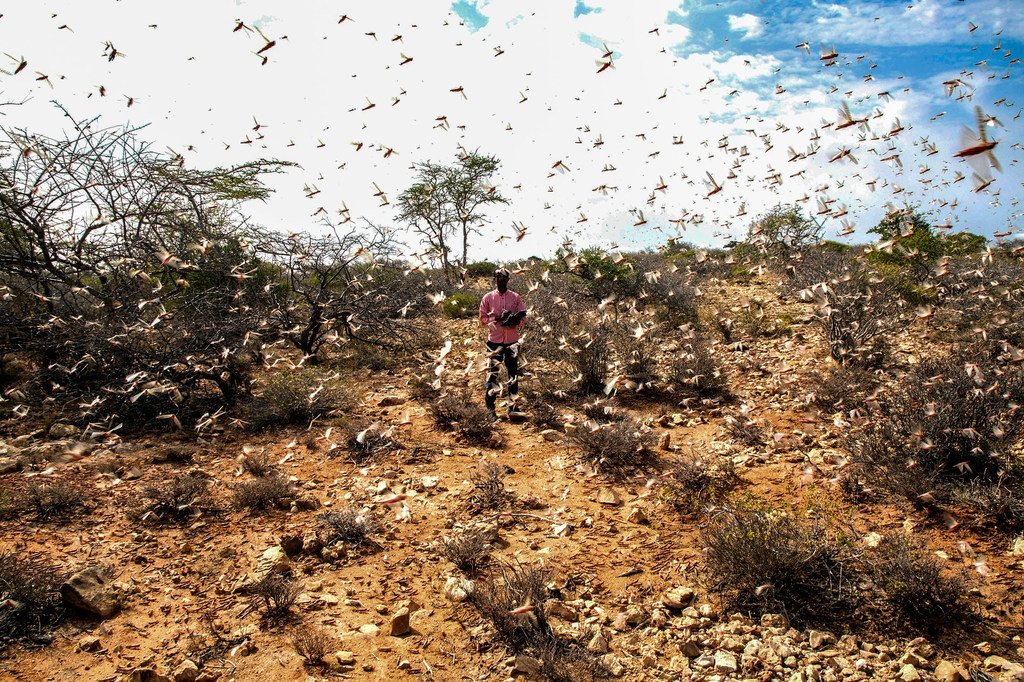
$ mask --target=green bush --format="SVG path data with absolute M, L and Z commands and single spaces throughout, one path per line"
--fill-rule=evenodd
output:
M 481 296 L 471 293 L 462 292 L 453 294 L 446 299 L 442 305 L 442 312 L 446 317 L 455 319 L 472 318 L 478 316 Z
M 492 278 L 497 267 L 495 263 L 488 261 L 481 261 L 467 264 L 465 268 L 467 276 L 473 278 Z

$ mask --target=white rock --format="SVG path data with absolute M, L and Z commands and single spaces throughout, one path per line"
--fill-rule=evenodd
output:
M 716 671 L 721 673 L 728 674 L 735 673 L 738 668 L 737 661 L 735 655 L 730 652 L 724 651 L 717 651 L 714 656 L 714 666 Z

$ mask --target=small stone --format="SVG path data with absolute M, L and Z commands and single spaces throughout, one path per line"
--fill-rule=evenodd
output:
M 347 666 L 354 665 L 356 661 L 355 653 L 343 650 L 334 652 L 334 656 L 338 664 Z
M 365 635 L 374 636 L 379 635 L 380 629 L 377 625 L 370 623 L 366 624 L 362 625 L 357 629 L 360 633 Z
M 659 448 L 662 450 L 667 451 L 671 449 L 671 433 L 664 433 L 660 439 L 659 444 Z
M 401 396 L 395 395 L 388 395 L 381 398 L 378 402 L 378 406 L 383 407 L 387 407 L 403 405 L 407 402 L 407 399 Z
M 314 511 L 322 507 L 320 502 L 314 495 L 304 495 L 293 499 L 292 504 L 295 511 Z
M 919 654 L 915 649 L 909 650 L 901 657 L 897 661 L 899 665 L 904 666 L 909 664 L 915 667 L 925 667 L 927 664 L 927 659 Z
M 689 606 L 693 600 L 695 594 L 692 588 L 685 586 L 676 586 L 665 592 L 660 601 L 669 609 L 683 609 Z
M 101 649 L 101 643 L 98 637 L 91 635 L 85 635 L 77 642 L 77 650 L 85 652 L 94 652 Z
M 0 475 L 4 475 L 19 472 L 22 467 L 22 462 L 17 459 L 9 457 L 0 457 Z
M 433 489 L 437 487 L 439 483 L 439 476 L 424 476 L 422 480 L 422 487 L 426 490 Z
M 290 570 L 290 561 L 286 552 L 281 546 L 274 546 L 267 549 L 257 561 L 253 576 L 253 582 L 258 582 L 272 574 L 277 573 L 284 573 Z
M 617 493 L 611 488 L 604 487 L 600 489 L 596 500 L 600 503 L 611 506 L 618 506 L 621 502 L 621 500 Z
M 406 607 L 401 608 L 392 616 L 390 624 L 390 635 L 394 637 L 402 637 L 410 633 L 411 629 L 410 624 L 410 610 Z
M 53 424 L 48 431 L 48 436 L 52 439 L 57 439 L 74 438 L 81 432 L 78 428 L 72 425 L 58 422 Z
M 596 632 L 588 643 L 587 648 L 592 653 L 604 654 L 609 652 L 609 645 L 607 640 L 601 632 Z
M 627 513 L 626 518 L 627 522 L 638 524 L 644 524 L 648 522 L 648 519 L 643 510 L 638 507 L 629 507 Z
M 172 676 L 174 682 L 195 682 L 199 674 L 199 668 L 192 660 L 186 659 L 174 670 Z
M 563 439 L 563 434 L 557 430 L 551 429 L 546 429 L 540 432 L 540 434 L 546 441 L 553 442 L 559 442 Z
M 914 665 L 907 663 L 900 670 L 898 677 L 904 682 L 919 682 L 922 678 L 916 667 Z
M 818 649 L 827 644 L 835 641 L 835 637 L 830 633 L 814 630 L 808 630 L 808 644 L 813 649 Z
M 145 666 L 140 666 L 132 671 L 128 678 L 129 682 L 171 682 L 171 678 L 165 675 L 159 673 L 151 667 Z
M 555 617 L 570 622 L 577 622 L 579 618 L 577 612 L 568 606 L 562 601 L 554 599 L 549 599 L 545 604 L 545 614 L 551 617 Z
M 716 671 L 725 674 L 735 673 L 739 669 L 735 655 L 730 652 L 724 651 L 717 651 L 714 656 L 714 666 Z
M 450 601 L 457 602 L 463 602 L 475 591 L 475 583 L 471 580 L 457 576 L 451 576 L 446 581 L 444 588 L 445 595 Z
M 298 536 L 290 535 L 280 537 L 279 544 L 285 552 L 287 556 L 292 557 L 296 556 L 302 552 L 303 548 L 303 538 Z
M 524 654 L 516 656 L 514 667 L 514 671 L 518 672 L 530 677 L 540 677 L 543 669 L 543 664 L 541 660 Z
M 109 581 L 107 577 L 97 568 L 91 567 L 77 573 L 61 586 L 60 591 L 64 601 L 74 608 L 84 611 L 103 618 L 111 617 L 121 609 L 121 594 Z
M 1010 552 L 1011 556 L 1020 557 L 1024 557 L 1024 536 L 1016 537 L 1013 543 Z
M 695 640 L 690 640 L 679 647 L 682 654 L 688 658 L 696 658 L 700 656 L 702 652 L 700 645 Z
M 768 613 L 762 615 L 760 622 L 763 627 L 780 628 L 785 629 L 789 629 L 789 622 L 787 617 L 782 614 L 774 614 Z
M 939 682 L 966 682 L 970 679 L 969 674 L 963 667 L 946 660 L 942 660 L 936 666 L 934 672 L 935 679 Z

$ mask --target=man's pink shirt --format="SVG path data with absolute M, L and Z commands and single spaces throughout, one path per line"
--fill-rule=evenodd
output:
M 489 326 L 488 341 L 505 345 L 516 343 L 519 337 L 519 329 L 522 323 L 514 327 L 506 327 L 495 322 L 506 311 L 518 312 L 527 310 L 520 295 L 508 289 L 503 295 L 496 290 L 492 290 L 483 296 L 480 306 L 480 325 Z

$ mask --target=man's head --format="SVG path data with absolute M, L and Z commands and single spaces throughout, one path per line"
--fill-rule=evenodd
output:
M 494 281 L 499 292 L 503 293 L 507 290 L 510 277 L 509 271 L 503 267 L 499 267 L 494 274 Z

